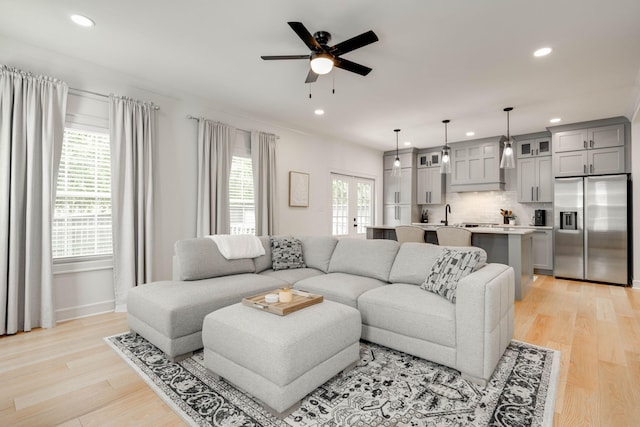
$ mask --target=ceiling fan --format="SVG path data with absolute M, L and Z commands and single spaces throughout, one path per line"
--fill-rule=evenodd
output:
M 310 60 L 310 70 L 304 83 L 311 83 L 315 82 L 320 74 L 327 74 L 334 66 L 364 76 L 373 70 L 372 69 L 357 63 L 339 57 L 344 54 L 378 41 L 377 35 L 371 30 L 332 46 L 327 46 L 331 38 L 331 33 L 324 31 L 318 31 L 312 35 L 301 22 L 288 22 L 288 24 L 312 52 L 305 55 L 290 55 L 260 56 L 264 60 L 275 60 L 306 59 Z

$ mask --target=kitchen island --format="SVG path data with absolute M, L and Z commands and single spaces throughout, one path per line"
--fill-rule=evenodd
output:
M 472 246 L 483 248 L 487 253 L 487 263 L 500 263 L 508 265 L 514 268 L 515 276 L 515 299 L 520 300 L 526 296 L 530 289 L 533 281 L 532 239 L 534 231 L 526 228 L 510 227 L 506 226 L 476 227 L 462 227 L 472 232 Z M 367 239 L 385 239 L 396 240 L 395 226 L 373 226 L 367 228 Z M 425 228 L 425 242 L 437 244 L 436 229 L 442 224 L 413 224 Z

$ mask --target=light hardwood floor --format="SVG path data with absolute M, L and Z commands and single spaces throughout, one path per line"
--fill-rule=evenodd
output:
M 0 338 L 0 426 L 19 426 L 62 425 L 66 426 L 183 425 L 181 421 L 129 367 L 103 341 L 103 337 L 127 331 L 126 316 L 121 313 L 111 313 L 62 323 L 53 329 L 35 331 Z M 618 287 L 561 280 L 539 275 L 530 294 L 522 301 L 516 303 L 515 339 L 563 351 L 560 378 L 556 402 L 555 426 L 640 426 L 640 292 Z

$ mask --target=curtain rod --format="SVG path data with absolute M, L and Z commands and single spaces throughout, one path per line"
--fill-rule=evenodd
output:
M 203 117 L 199 117 L 193 116 L 189 114 L 188 116 L 187 114 L 187 118 L 193 120 L 208 120 Z M 250 133 L 250 131 L 238 128 L 236 129 L 245 132 Z M 276 139 L 280 139 L 280 136 L 276 135 L 275 134 Z M 214 123 L 218 123 L 222 124 L 222 123 L 218 121 L 214 121 Z
M 110 96 L 108 95 L 92 91 L 75 88 L 69 87 L 69 89 L 77 92 L 81 92 L 86 93 L 105 98 L 110 98 Z M 155 110 L 160 110 L 160 107 L 152 103 L 146 102 L 148 104 Z M 132 100 L 136 101 L 135 99 L 127 97 L 118 97 L 120 98 Z

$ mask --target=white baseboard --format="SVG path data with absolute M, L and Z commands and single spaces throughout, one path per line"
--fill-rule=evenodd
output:
M 633 285 L 633 289 L 636 290 L 640 290 L 640 280 L 633 280 L 632 285 Z
M 79 306 L 56 310 L 56 318 L 57 322 L 61 322 L 95 315 L 114 311 L 116 301 L 112 300 L 105 301 Z

